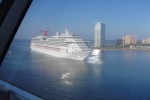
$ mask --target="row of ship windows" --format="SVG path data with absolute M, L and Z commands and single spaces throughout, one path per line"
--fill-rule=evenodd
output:
M 66 42 L 86 42 L 82 39 L 73 39 L 75 38 L 70 39 L 54 39 L 50 38 L 52 39 L 46 38 L 48 39 L 42 38 L 44 39 L 39 40 L 41 39 L 33 39 L 33 41 L 39 41 L 37 42 L 42 41 L 46 42 L 44 41 L 54 42 L 64 42 L 66 40 Z
M 44 48 L 45 49 L 52 50 L 60 52 L 60 51 L 63 52 L 68 52 L 67 49 L 68 48 L 60 48 L 49 46 L 44 45 L 34 44 L 33 43 L 30 45 L 40 48 Z M 72 50 L 90 50 L 86 47 L 79 48 L 77 47 L 72 47 Z
M 53 42 L 49 42 L 46 44 L 44 43 L 46 42 L 37 42 L 40 44 L 45 45 L 53 45 L 60 46 L 64 46 L 68 47 L 68 45 L 74 45 L 71 43 L 66 44 L 68 43 L 64 43 L 60 42 L 62 43 L 58 42 L 60 43 Z M 76 45 L 81 47 L 85 47 L 86 45 L 86 47 L 88 46 L 84 43 L 73 43 Z M 38 43 L 36 42 L 31 42 L 34 43 Z
M 50 50 L 59 51 L 61 50 L 60 48 L 56 48 L 57 47 L 41 46 L 41 45 L 34 45 L 35 47 L 39 47 L 40 48 L 50 49 Z M 63 48 L 62 48 L 63 49 Z M 64 49 L 65 50 L 65 49 Z
M 71 47 L 84 49 L 88 48 L 88 46 L 84 44 L 71 44 L 67 45 L 62 43 L 60 44 L 55 44 L 55 46 L 58 46 Z M 54 47 L 49 45 L 51 44 L 46 44 L 42 43 L 44 44 L 35 44 L 37 45 L 50 47 Z M 53 45 L 52 43 L 51 45 Z

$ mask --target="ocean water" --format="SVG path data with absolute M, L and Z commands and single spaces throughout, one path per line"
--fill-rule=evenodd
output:
M 10 83 L 31 93 L 43 98 L 47 100 L 150 100 L 150 52 L 146 51 L 117 50 L 109 51 L 104 51 L 100 59 L 101 63 L 97 64 L 80 61 L 64 59 L 54 57 L 33 51 L 29 49 L 30 40 L 14 40 L 0 69 L 0 79 L 4 80 Z

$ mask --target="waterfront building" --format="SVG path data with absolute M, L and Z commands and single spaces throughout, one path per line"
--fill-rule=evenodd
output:
M 127 35 L 124 37 L 122 37 L 122 44 L 125 45 L 132 45 L 136 44 L 136 35 Z
M 116 41 L 116 45 L 122 45 L 123 43 L 123 39 L 117 39 Z
M 122 45 L 125 45 L 125 37 L 122 37 Z
M 142 44 L 147 45 L 149 45 L 150 43 L 150 38 L 146 39 L 144 39 L 142 40 Z
M 101 47 L 105 46 L 105 24 L 100 22 L 96 22 L 96 24 L 94 28 L 94 47 L 97 48 L 103 48 Z

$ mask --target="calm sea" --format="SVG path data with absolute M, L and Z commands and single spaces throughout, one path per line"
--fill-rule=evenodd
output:
M 6 57 L 0 69 L 0 78 L 6 81 L 27 91 L 44 98 L 44 99 L 55 100 L 150 100 L 150 52 L 146 51 L 135 51 L 121 50 L 105 51 L 100 59 L 102 63 L 98 64 L 94 64 L 80 61 L 63 59 L 58 58 L 47 55 L 30 50 L 29 45 L 31 40 L 14 40 L 13 44 L 12 44 Z

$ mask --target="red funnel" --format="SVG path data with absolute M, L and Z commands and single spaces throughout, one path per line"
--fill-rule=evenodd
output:
M 47 33 L 47 31 L 44 31 L 43 34 L 43 36 L 48 36 Z

